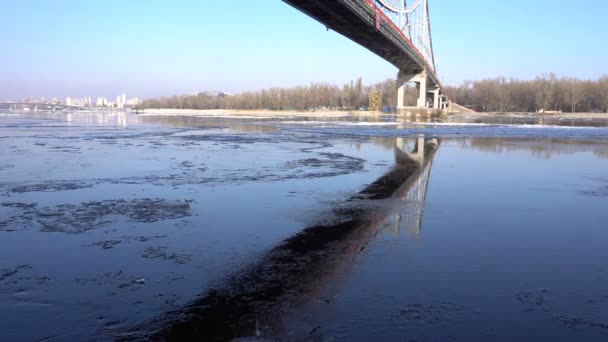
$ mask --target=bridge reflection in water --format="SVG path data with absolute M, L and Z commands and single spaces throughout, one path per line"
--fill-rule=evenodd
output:
M 182 310 L 174 311 L 144 326 L 136 327 L 123 333 L 117 338 L 164 340 L 229 340 L 234 338 L 259 336 L 276 337 L 285 336 L 280 320 L 300 301 L 312 298 L 337 274 L 351 265 L 354 258 L 365 250 L 366 245 L 389 223 L 396 227 L 396 233 L 403 227 L 414 233 L 420 233 L 423 207 L 431 172 L 433 156 L 439 144 L 438 139 L 419 136 L 415 139 L 395 138 L 395 165 L 385 174 L 359 192 L 331 210 L 328 216 L 335 218 L 329 223 L 322 223 L 308 227 L 271 250 L 262 258 L 233 275 L 221 288 L 209 290 Z M 416 204 L 414 211 L 403 214 L 403 202 Z
M 414 150 L 416 153 L 412 155 L 412 153 L 407 154 L 407 150 L 399 146 L 405 146 L 406 139 L 401 138 L 397 138 L 395 149 L 396 160 L 400 160 L 404 154 L 411 158 L 417 158 L 422 167 L 418 176 L 403 193 L 398 195 L 401 200 L 405 200 L 406 204 L 404 210 L 393 213 L 387 219 L 390 223 L 389 225 L 395 235 L 398 235 L 403 227 L 409 233 L 416 236 L 420 233 L 428 188 L 433 162 L 433 158 L 429 158 L 427 163 L 424 162 L 424 146 L 429 143 L 434 150 L 438 144 L 438 140 L 434 138 L 425 141 L 424 137 L 420 136 L 417 140 Z

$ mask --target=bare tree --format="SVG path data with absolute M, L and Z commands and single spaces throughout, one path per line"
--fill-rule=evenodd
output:
M 511 100 L 510 92 L 511 90 L 504 76 L 499 76 L 496 80 L 495 86 L 497 90 L 497 97 L 498 109 L 502 112 L 506 111 L 511 110 L 510 106 Z
M 470 106 L 481 111 L 509 111 L 530 112 L 540 110 L 597 111 L 608 111 L 608 74 L 597 80 L 580 80 L 573 78 L 557 78 L 554 73 L 540 75 L 533 81 L 510 79 L 503 77 L 491 78 L 474 81 L 465 81 L 458 87 L 445 86 L 443 90 L 453 102 Z M 383 106 L 394 107 L 397 102 L 396 80 L 390 79 L 371 85 L 364 85 L 360 78 L 342 86 L 320 83 L 312 83 L 308 85 L 289 88 L 274 88 L 253 92 L 245 92 L 231 96 L 210 96 L 205 93 L 189 96 L 176 96 L 145 100 L 142 107 L 149 108 L 231 109 L 314 110 L 318 108 L 351 110 L 369 106 L 370 93 L 381 92 Z M 413 104 L 417 96 L 417 89 L 408 85 L 406 89 L 406 103 Z
M 571 106 L 571 111 L 572 113 L 576 112 L 576 107 L 582 99 L 582 94 L 583 86 L 581 82 L 577 79 L 573 78 L 569 78 L 564 80 L 565 85 L 567 90 L 566 95 L 568 101 Z
M 465 80 L 462 85 L 461 88 L 463 92 L 462 95 L 462 100 L 461 104 L 465 105 L 469 105 L 470 100 L 470 96 L 471 90 L 473 83 L 471 80 Z
M 536 78 L 536 82 L 537 88 L 536 97 L 536 101 L 539 111 L 543 112 L 547 110 L 551 104 L 552 97 L 554 89 L 554 82 L 556 78 L 556 74 L 552 73 L 544 73 Z
M 601 96 L 603 108 L 608 114 L 608 75 L 603 75 L 599 80 L 599 88 Z

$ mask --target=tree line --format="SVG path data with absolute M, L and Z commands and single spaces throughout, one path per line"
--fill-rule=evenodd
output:
M 532 80 L 507 79 L 503 77 L 491 78 L 475 81 L 466 80 L 459 87 L 446 87 L 446 91 L 451 101 L 470 107 L 478 111 L 491 112 L 528 112 L 551 111 L 574 112 L 608 112 L 608 74 L 596 80 L 583 80 L 575 78 L 559 77 L 553 73 L 545 73 Z
M 531 80 L 508 79 L 502 76 L 474 81 L 466 80 L 459 86 L 448 86 L 444 89 L 451 101 L 484 112 L 527 112 L 550 111 L 577 112 L 608 112 L 608 74 L 596 80 L 585 80 L 564 77 L 560 78 L 554 73 L 545 73 Z M 201 109 L 283 110 L 296 110 L 305 111 L 318 109 L 335 110 L 351 110 L 368 109 L 372 101 L 374 108 L 379 103 L 384 107 L 395 108 L 397 101 L 397 92 L 396 81 L 392 79 L 369 85 L 364 85 L 362 79 L 359 78 L 341 86 L 324 83 L 311 83 L 310 85 L 285 88 L 278 87 L 256 91 L 248 91 L 233 95 L 211 95 L 204 93 L 189 95 L 181 95 L 144 100 L 138 108 Z M 411 83 L 406 89 L 405 104 L 414 104 L 417 90 Z
M 383 105 L 394 106 L 397 95 L 395 87 L 395 80 L 390 79 L 371 85 L 364 85 L 362 79 L 355 80 L 341 86 L 324 83 L 311 83 L 310 85 L 287 88 L 273 88 L 257 91 L 249 91 L 230 96 L 226 95 L 213 96 L 203 93 L 192 95 L 182 95 L 144 100 L 139 108 L 203 109 L 284 110 L 300 110 L 304 111 L 321 108 L 331 110 L 350 110 L 367 109 L 370 103 L 370 96 L 381 94 Z

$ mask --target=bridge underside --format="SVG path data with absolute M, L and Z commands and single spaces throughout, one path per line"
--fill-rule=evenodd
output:
M 323 24 L 328 28 L 348 38 L 388 61 L 399 69 L 399 74 L 397 78 L 397 85 L 399 92 L 397 108 L 401 110 L 406 109 L 403 100 L 404 86 L 406 82 L 415 82 L 418 89 L 418 99 L 415 107 L 422 108 L 443 108 L 448 104 L 440 99 L 442 99 L 440 82 L 434 71 L 420 53 L 413 45 L 391 21 L 381 13 L 381 11 L 366 0 L 282 0 Z M 428 95 L 432 93 L 432 100 Z
M 341 34 L 368 49 L 397 67 L 402 74 L 419 74 L 426 71 L 431 84 L 440 85 L 439 80 L 427 63 L 395 27 L 384 18 L 379 17 L 373 8 L 364 0 L 282 0 L 315 19 L 327 27 Z

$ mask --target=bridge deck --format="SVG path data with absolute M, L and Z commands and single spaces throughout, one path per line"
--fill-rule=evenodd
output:
M 341 34 L 371 51 L 391 63 L 401 71 L 408 74 L 418 74 L 425 68 L 432 83 L 440 85 L 439 80 L 429 64 L 412 44 L 387 17 L 377 13 L 376 8 L 365 0 L 282 0 L 315 19 L 327 27 Z

